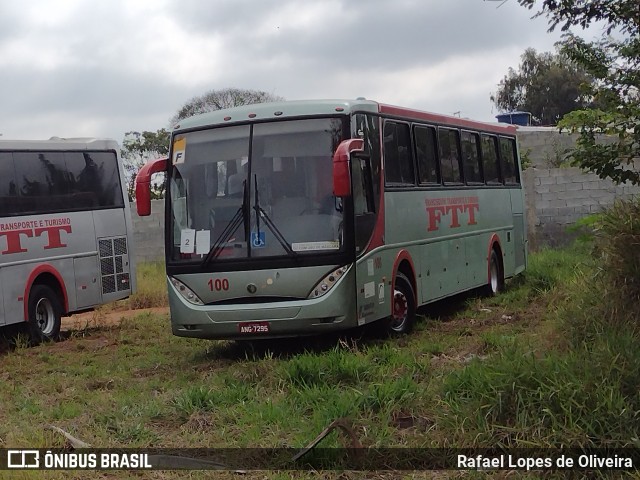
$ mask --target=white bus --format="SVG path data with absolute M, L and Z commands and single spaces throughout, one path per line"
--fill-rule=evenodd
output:
M 133 230 L 118 145 L 114 140 L 100 139 L 54 139 L 43 141 L 0 140 L 0 327 L 25 322 L 32 340 L 55 339 L 60 331 L 62 316 L 90 309 L 104 303 L 125 298 L 135 291 L 135 268 L 132 248 Z

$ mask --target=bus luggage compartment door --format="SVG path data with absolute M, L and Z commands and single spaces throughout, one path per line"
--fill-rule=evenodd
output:
M 77 308 L 80 309 L 91 307 L 101 303 L 101 291 L 100 282 L 98 276 L 98 261 L 97 256 L 89 256 L 87 257 L 74 258 L 73 262 L 74 266 L 76 299 L 77 301 Z

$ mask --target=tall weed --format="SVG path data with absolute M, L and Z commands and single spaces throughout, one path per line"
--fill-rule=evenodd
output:
M 612 317 L 619 321 L 638 321 L 640 306 L 640 198 L 630 201 L 617 201 L 614 206 L 602 214 L 595 230 L 597 260 L 604 294 Z
M 444 398 L 452 413 L 442 419 L 458 431 L 467 430 L 467 438 L 474 438 L 477 446 L 543 447 L 560 446 L 584 447 L 636 446 L 640 397 L 631 386 L 640 380 L 640 355 L 634 353 L 627 355 L 616 355 L 604 350 L 596 352 L 590 359 L 585 352 L 551 353 L 541 359 L 520 347 L 506 349 L 486 363 L 478 362 L 471 364 L 461 371 L 452 373 L 444 383 Z
M 591 349 L 601 346 L 606 347 L 610 339 L 608 334 L 620 334 L 640 340 L 640 249 L 640 199 L 628 201 L 619 201 L 611 208 L 594 217 L 589 223 L 592 234 L 592 263 L 573 279 L 569 287 L 571 294 L 564 305 L 559 310 L 558 315 L 567 334 L 567 340 L 573 348 L 581 347 Z

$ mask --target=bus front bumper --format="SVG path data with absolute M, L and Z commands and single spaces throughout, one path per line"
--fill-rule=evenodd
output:
M 355 284 L 352 269 L 328 293 L 321 297 L 313 299 L 278 301 L 273 301 L 262 303 L 245 303 L 197 306 L 188 302 L 179 294 L 169 294 L 172 331 L 175 336 L 211 339 L 233 339 L 252 340 L 264 338 L 276 338 L 313 335 L 357 327 Z

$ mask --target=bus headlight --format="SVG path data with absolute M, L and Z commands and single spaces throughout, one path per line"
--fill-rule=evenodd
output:
M 308 299 L 312 299 L 321 297 L 327 293 L 347 271 L 347 267 L 343 266 L 335 270 L 327 275 L 313 288 L 308 296 Z
M 185 284 L 178 280 L 170 276 L 169 278 L 172 284 L 185 300 L 195 305 L 204 305 L 200 298 L 189 288 Z

